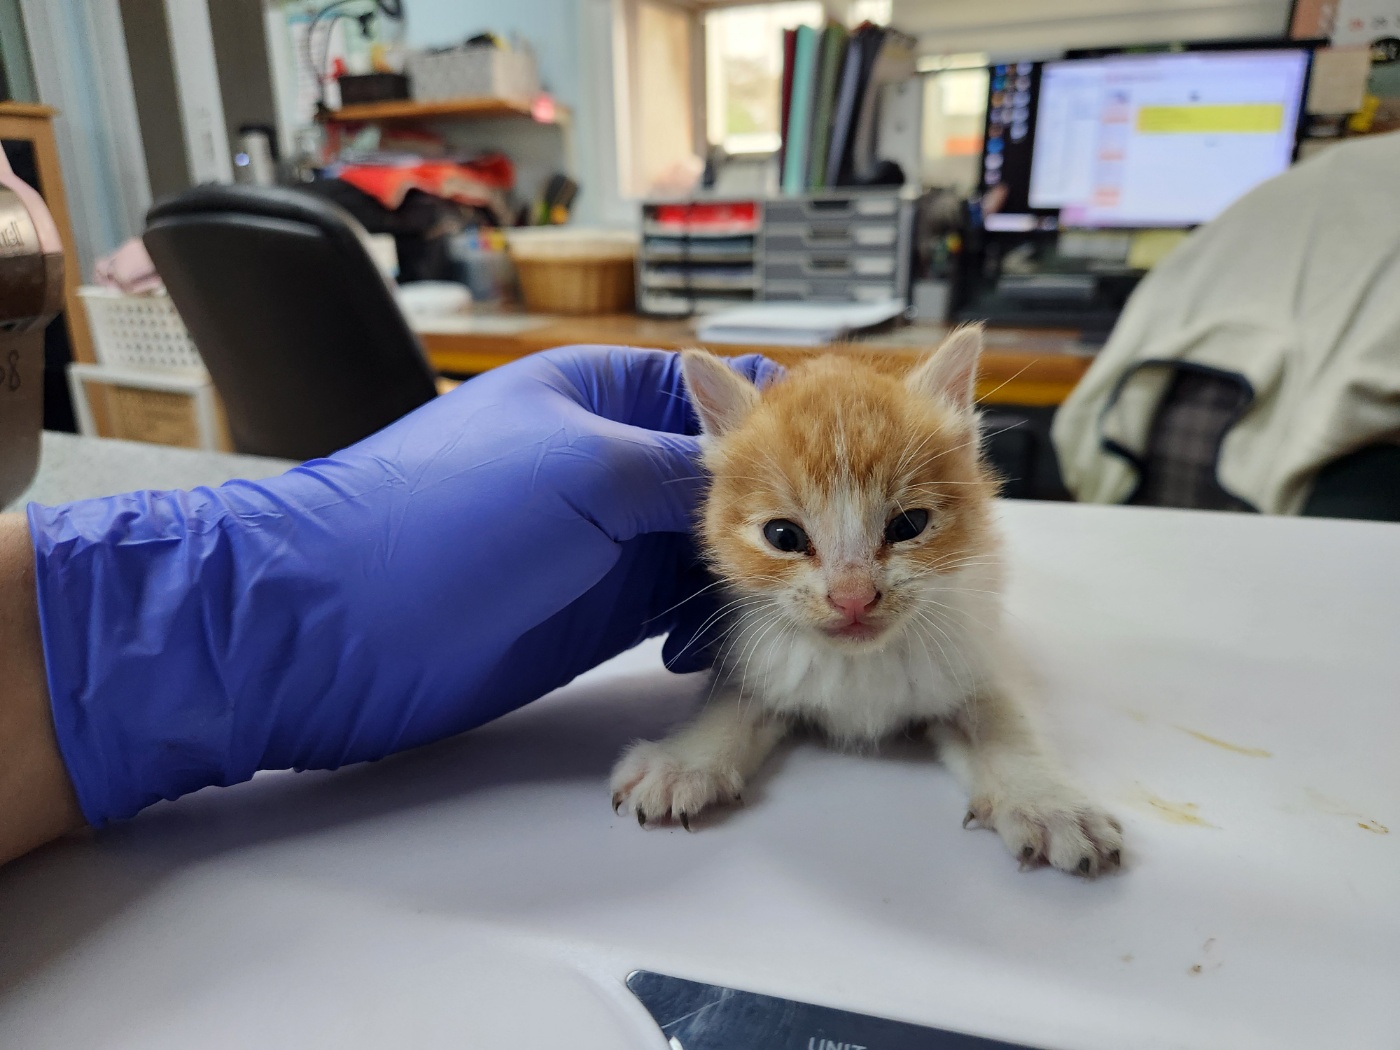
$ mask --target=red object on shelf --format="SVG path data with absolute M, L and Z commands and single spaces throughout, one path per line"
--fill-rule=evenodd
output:
M 751 201 L 732 202 L 700 202 L 656 205 L 653 221 L 656 225 L 680 232 L 718 232 L 743 233 L 756 231 L 759 222 L 758 203 Z
M 473 206 L 490 206 L 497 203 L 497 196 L 514 184 L 514 169 L 510 159 L 500 154 L 483 156 L 467 164 L 444 160 L 425 160 L 408 164 L 352 164 L 341 167 L 337 172 L 338 177 L 376 199 L 388 209 L 396 209 L 410 190 L 417 189 L 446 199 Z

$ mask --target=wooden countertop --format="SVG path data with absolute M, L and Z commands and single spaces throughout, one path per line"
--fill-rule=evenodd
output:
M 528 315 L 484 314 L 415 326 L 433 365 L 440 372 L 474 375 L 544 349 L 571 344 L 612 344 L 675 350 L 701 345 L 692 320 L 655 319 L 632 315 L 536 318 Z M 1051 406 L 1062 402 L 1093 361 L 1093 348 L 1085 345 L 1073 331 L 1010 329 L 989 329 L 978 385 L 979 398 L 987 403 Z M 757 352 L 786 364 L 814 352 L 915 356 L 938 344 L 948 329 L 943 325 L 911 324 L 867 335 L 851 342 L 815 348 L 762 345 L 711 345 L 708 349 L 731 356 Z

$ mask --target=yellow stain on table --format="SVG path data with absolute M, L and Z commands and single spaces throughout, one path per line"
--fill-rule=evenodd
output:
M 1228 742 L 1201 732 L 1181 726 L 1174 726 L 1179 730 L 1201 741 L 1226 750 L 1251 757 L 1270 758 L 1273 754 L 1265 749 L 1249 747 Z
M 1200 816 L 1198 804 L 1189 802 L 1171 802 L 1145 792 L 1144 800 L 1159 818 L 1173 824 L 1190 825 L 1218 829 L 1218 826 L 1207 821 Z
M 1283 127 L 1284 109 L 1280 103 L 1245 103 L 1229 104 L 1207 103 L 1202 104 L 1141 106 L 1137 113 L 1136 126 L 1137 132 L 1152 134 L 1191 133 L 1277 133 Z
M 1357 827 L 1372 834 L 1385 835 L 1390 834 L 1390 829 L 1377 820 L 1367 818 L 1356 808 L 1342 801 L 1323 794 L 1315 789 L 1310 787 L 1305 789 L 1312 806 L 1324 814 L 1349 818 L 1355 821 Z

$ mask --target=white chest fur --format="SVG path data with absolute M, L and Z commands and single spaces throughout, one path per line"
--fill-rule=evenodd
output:
M 991 646 L 997 627 L 999 601 L 991 591 L 953 586 L 937 590 L 936 604 L 925 604 L 925 612 L 896 627 L 890 642 L 879 650 L 853 653 L 811 628 L 774 621 L 774 613 L 762 611 L 743 614 L 730 636 L 731 646 L 721 659 L 721 680 L 774 714 L 807 719 L 846 744 L 873 741 L 916 721 L 948 716 L 988 677 Z

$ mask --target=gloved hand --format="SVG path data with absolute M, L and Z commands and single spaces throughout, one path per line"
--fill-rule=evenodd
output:
M 232 481 L 216 489 L 131 494 L 28 510 L 48 679 L 60 749 L 86 818 L 94 826 L 205 786 L 241 782 L 260 769 L 335 768 L 447 737 L 502 715 L 650 636 L 673 631 L 666 650 L 674 669 L 697 669 L 708 657 L 689 637 L 713 607 L 696 594 L 705 578 L 688 533 L 702 481 L 697 460 L 697 421 L 684 396 L 677 354 L 617 348 L 573 347 L 539 354 L 476 378 L 349 449 L 263 482 Z M 776 367 L 750 356 L 734 366 L 760 380 Z

